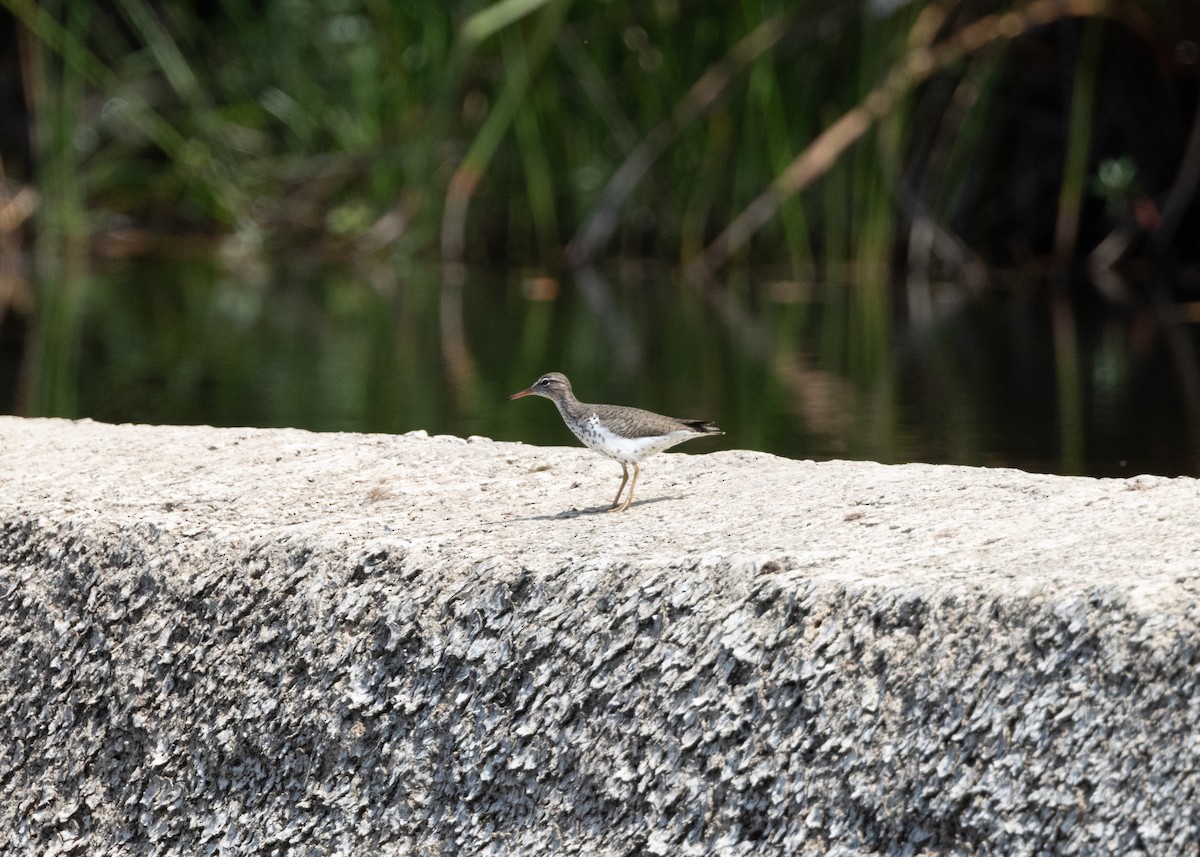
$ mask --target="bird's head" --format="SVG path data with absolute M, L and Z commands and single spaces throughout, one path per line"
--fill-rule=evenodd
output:
M 506 397 L 509 401 L 531 395 L 541 396 L 556 401 L 560 401 L 571 395 L 571 385 L 566 376 L 557 372 L 543 374 L 532 386 Z

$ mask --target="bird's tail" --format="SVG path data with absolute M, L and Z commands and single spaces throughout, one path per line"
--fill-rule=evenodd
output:
M 684 420 L 683 422 L 698 433 L 714 435 L 722 435 L 726 433 L 719 429 L 712 421 L 704 420 Z

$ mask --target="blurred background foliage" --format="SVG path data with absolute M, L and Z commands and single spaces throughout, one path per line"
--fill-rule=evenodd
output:
M 1196 321 L 1200 319 L 1200 111 L 1200 5 L 1182 0 L 872 0 L 580 2 L 537 0 L 444 3 L 389 0 L 2 0 L 0 101 L 8 118 L 0 132 L 0 408 L 26 414 L 389 430 L 416 427 L 560 441 L 523 417 L 496 417 L 493 401 L 553 367 L 590 380 L 594 399 L 624 397 L 665 411 L 702 408 L 741 429 L 737 444 L 796 454 L 1005 463 L 1066 472 L 1120 472 L 1130 459 L 1162 472 L 1196 472 L 1200 456 Z M 1166 428 L 1141 426 L 1137 392 L 1153 388 Z M 1024 452 L 1005 446 L 1014 434 L 1045 436 Z M 1013 429 L 1013 408 L 1031 427 Z

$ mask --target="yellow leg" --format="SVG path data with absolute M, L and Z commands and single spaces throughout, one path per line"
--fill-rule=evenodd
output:
M 632 501 L 635 487 L 638 476 L 640 472 L 640 466 L 635 462 L 633 476 L 629 486 L 629 491 L 624 502 L 617 511 L 624 511 L 628 509 Z
M 622 462 L 623 476 L 616 497 L 613 502 L 608 511 L 618 511 L 621 495 L 628 480 L 628 473 L 626 464 Z

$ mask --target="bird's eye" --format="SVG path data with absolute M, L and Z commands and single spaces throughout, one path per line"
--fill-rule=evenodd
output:
M 538 384 L 541 386 L 546 386 L 550 383 L 548 378 L 543 378 L 539 380 Z

